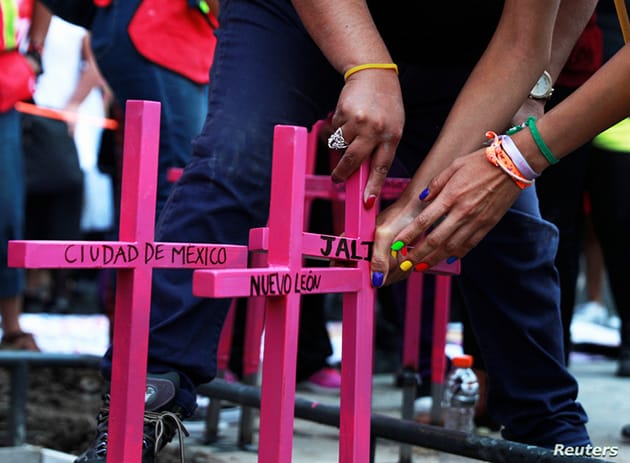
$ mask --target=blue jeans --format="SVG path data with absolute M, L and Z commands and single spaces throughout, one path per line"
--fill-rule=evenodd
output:
M 309 127 L 334 107 L 344 79 L 331 67 L 307 35 L 288 0 L 249 1 L 231 0 L 222 2 L 218 40 L 211 76 L 208 113 L 202 133 L 195 140 L 193 158 L 167 201 L 157 227 L 158 240 L 247 244 L 248 229 L 265 225 L 268 216 L 273 126 L 280 123 Z M 557 242 L 557 229 L 540 218 L 534 189 L 528 189 L 482 243 L 464 259 L 462 276 L 456 279 L 463 286 L 491 381 L 494 414 L 506 428 L 506 438 L 549 447 L 557 442 L 572 446 L 589 443 L 584 424 L 587 416 L 576 401 L 577 383 L 564 367 L 557 276 L 553 263 Z M 184 384 L 176 400 L 190 412 L 194 409 L 195 385 L 211 380 L 215 376 L 217 344 L 229 301 L 196 298 L 191 295 L 191 271 L 158 270 L 154 272 L 149 355 L 149 373 L 179 372 Z M 408 113 L 405 134 L 399 149 L 400 160 L 411 172 L 421 160 L 418 153 L 426 153 L 470 69 L 430 69 L 430 63 L 417 67 L 399 64 Z M 105 356 L 104 373 L 108 373 L 111 361 Z M 424 83 L 435 80 L 438 89 Z
M 109 8 L 98 8 L 91 29 L 91 41 L 95 56 L 102 74 L 113 90 L 123 112 L 128 99 L 157 101 L 161 103 L 159 157 L 156 218 L 160 213 L 173 185 L 166 178 L 167 169 L 174 167 L 184 167 L 190 160 L 192 153 L 192 141 L 201 129 L 207 106 L 207 86 L 195 83 L 184 77 L 151 62 L 139 54 L 131 41 L 127 30 L 129 23 L 141 0 L 114 0 Z
M 23 239 L 25 196 L 24 169 L 21 140 L 20 115 L 15 109 L 0 114 L 0 168 L 2 172 L 0 179 L 0 227 L 0 298 L 9 298 L 23 293 L 25 283 L 23 269 L 8 268 L 8 241 Z

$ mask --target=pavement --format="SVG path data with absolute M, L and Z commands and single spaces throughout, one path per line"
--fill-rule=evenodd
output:
M 630 463 L 630 440 L 624 441 L 620 435 L 620 428 L 630 422 L 630 378 L 615 377 L 616 361 L 612 355 L 618 342 L 618 327 L 613 323 L 604 324 L 591 314 L 575 319 L 572 329 L 573 337 L 580 343 L 580 351 L 571 355 L 570 369 L 577 379 L 579 386 L 578 401 L 582 403 L 590 418 L 587 425 L 593 444 L 599 448 L 608 447 L 616 449 L 618 454 L 604 460 L 616 463 Z M 22 314 L 23 327 L 36 334 L 37 341 L 45 351 L 100 354 L 107 347 L 109 326 L 106 317 L 94 314 L 74 315 Z M 222 409 L 218 442 L 211 445 L 204 444 L 205 423 L 201 421 L 189 421 L 185 423 L 191 435 L 185 439 L 186 463 L 257 463 L 258 419 L 254 419 L 254 443 L 249 449 L 237 448 L 237 438 L 240 407 L 232 405 Z M 339 450 L 338 428 L 297 418 L 294 424 L 293 449 L 293 461 L 297 463 L 337 463 Z M 402 390 L 394 386 L 393 374 L 378 374 L 373 377 L 372 409 L 374 413 L 397 418 L 401 417 Z M 400 443 L 379 438 L 376 443 L 374 463 L 400 463 Z M 453 461 L 448 455 L 429 448 L 411 447 L 411 457 L 413 462 L 442 463 Z M 315 394 L 299 390 L 298 397 L 314 402 L 338 406 L 338 396 Z M 340 328 L 332 323 L 329 327 L 335 353 L 332 360 L 340 360 Z M 455 354 L 459 340 L 457 330 L 449 330 L 448 355 Z M 175 439 L 164 452 L 174 456 L 179 452 Z M 478 429 L 480 435 L 500 439 L 499 434 Z M 460 458 L 456 461 L 481 461 Z M 171 457 L 167 463 L 180 459 Z M 89 339 L 84 338 L 89 332 Z
M 579 385 L 579 400 L 585 408 L 590 418 L 587 426 L 594 445 L 600 447 L 614 447 L 618 452 L 617 456 L 603 459 L 615 463 L 630 463 L 630 440 L 623 441 L 619 432 L 623 425 L 630 424 L 630 378 L 619 378 L 615 376 L 616 360 L 606 356 L 576 353 L 572 355 L 570 371 L 577 377 Z M 240 449 L 236 446 L 240 408 L 224 408 L 222 413 L 219 440 L 213 445 L 203 445 L 204 421 L 186 422 L 191 435 L 186 441 L 186 460 L 198 463 L 257 463 L 256 441 L 251 449 Z M 337 428 L 296 418 L 294 426 L 293 461 L 299 463 L 325 463 L 338 461 L 339 444 Z M 374 375 L 372 412 L 400 418 L 402 391 L 393 385 L 393 374 Z M 400 459 L 400 443 L 378 438 L 374 463 L 398 463 Z M 412 447 L 412 461 L 432 463 L 455 461 L 447 455 L 429 448 Z M 325 404 L 338 405 L 338 397 L 298 391 L 298 397 Z M 500 439 L 499 433 L 492 433 L 487 430 L 477 430 L 480 434 Z M 256 420 L 254 439 L 257 437 L 258 424 Z M 479 461 L 460 457 L 459 461 Z M 171 443 L 169 451 L 174 451 L 175 444 Z

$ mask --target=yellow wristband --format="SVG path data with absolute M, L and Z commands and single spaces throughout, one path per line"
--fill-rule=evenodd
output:
M 344 75 L 344 80 L 347 80 L 350 76 L 359 71 L 367 69 L 387 69 L 394 70 L 398 75 L 398 66 L 393 63 L 365 63 L 367 64 L 358 65 L 351 68 L 346 71 Z

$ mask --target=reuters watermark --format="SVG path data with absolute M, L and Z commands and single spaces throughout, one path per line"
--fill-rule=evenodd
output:
M 568 446 L 561 444 L 555 444 L 553 451 L 554 456 L 568 456 L 583 457 L 606 458 L 613 458 L 619 455 L 619 446 L 595 446 L 591 445 L 581 446 Z

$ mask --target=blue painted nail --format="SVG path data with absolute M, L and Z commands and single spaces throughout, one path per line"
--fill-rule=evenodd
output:
M 420 193 L 419 198 L 419 200 L 424 201 L 429 194 L 430 193 L 428 188 L 426 188 Z
M 458 258 L 455 256 L 450 256 L 446 261 L 447 264 L 451 264 L 455 262 Z
M 372 277 L 372 285 L 377 288 L 381 287 L 383 285 L 384 275 L 382 272 L 373 272 Z

